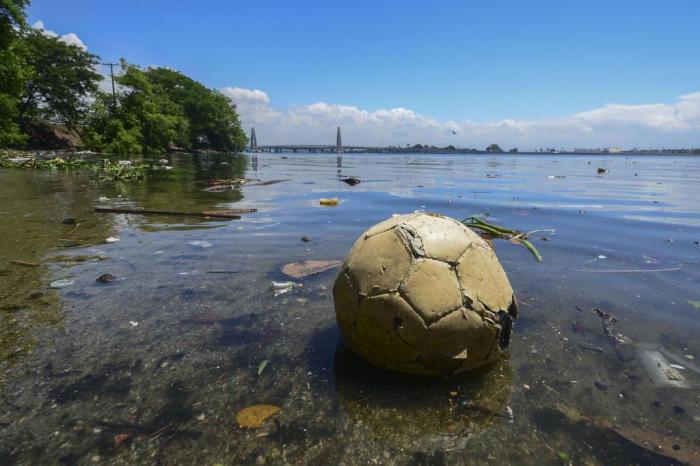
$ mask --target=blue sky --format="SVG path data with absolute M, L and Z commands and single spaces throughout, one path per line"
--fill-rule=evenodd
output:
M 30 22 L 41 20 L 47 28 L 60 34 L 75 33 L 89 49 L 111 62 L 123 57 L 138 64 L 171 66 L 213 88 L 259 89 L 266 94 L 266 105 L 286 115 L 293 109 L 321 102 L 334 106 L 350 106 L 369 113 L 401 107 L 442 125 L 453 120 L 460 128 L 463 122 L 486 123 L 510 120 L 525 122 L 563 118 L 615 104 L 635 106 L 650 104 L 675 105 L 680 97 L 700 91 L 700 0 L 644 1 L 523 1 L 268 1 L 154 1 L 34 0 L 29 11 Z M 679 143 L 700 145 L 698 127 L 676 139 Z M 556 138 L 539 144 L 577 143 L 576 138 Z M 647 144 L 671 144 L 674 138 L 659 138 Z M 630 143 L 604 137 L 600 144 Z

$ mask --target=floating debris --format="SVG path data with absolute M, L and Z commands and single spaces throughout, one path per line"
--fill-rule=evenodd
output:
M 604 168 L 600 167 L 598 168 L 597 169 L 597 173 L 600 174 L 604 174 L 608 172 L 608 170 Z
M 194 240 L 187 243 L 191 245 L 204 248 L 208 248 L 212 246 L 212 243 L 202 240 Z
M 520 244 L 526 247 L 533 255 L 538 262 L 542 262 L 542 257 L 537 249 L 528 239 L 529 233 L 522 232 L 517 230 L 502 227 L 485 222 L 484 219 L 476 216 L 470 216 L 461 222 L 471 229 L 476 229 L 485 234 L 490 238 L 495 238 L 506 239 L 515 244 Z M 545 230 L 536 230 L 540 232 Z M 546 230 L 550 232 L 555 230 Z
M 362 181 L 361 180 L 355 177 L 348 177 L 340 180 L 341 181 L 346 183 L 351 186 L 354 186 L 360 183 Z
M 116 237 L 109 237 L 105 239 L 105 243 L 111 244 L 109 243 L 115 243 L 120 241 L 120 238 Z
M 336 196 L 336 198 L 321 198 L 319 202 L 321 206 L 337 206 L 339 202 L 339 200 Z
M 71 285 L 74 284 L 74 280 L 70 279 L 60 279 L 62 280 L 57 280 L 50 283 L 49 287 L 56 289 L 63 288 Z
M 309 260 L 311 261 L 295 262 L 284 265 L 281 269 L 283 273 L 296 279 L 300 279 L 326 271 L 341 266 L 343 262 L 338 260 Z
M 688 303 L 697 309 L 700 309 L 700 300 L 687 300 Z
M 265 420 L 278 413 L 282 409 L 276 405 L 259 404 L 257 405 L 253 405 L 243 409 L 236 414 L 235 418 L 240 427 L 247 428 L 259 428 Z
M 304 235 L 301 239 L 302 242 L 306 242 L 307 243 L 312 241 L 312 238 L 308 236 Z
M 294 282 L 289 281 L 285 282 L 275 282 L 273 281 L 270 288 L 274 293 L 275 297 L 293 290 L 295 285 Z
M 240 214 L 254 213 L 258 210 L 254 208 L 228 209 L 224 210 L 207 211 L 197 212 L 167 211 L 120 208 L 111 208 L 97 207 L 93 210 L 98 213 L 117 213 L 126 214 L 149 215 L 183 216 L 195 217 L 241 219 Z
M 105 284 L 109 283 L 115 280 L 116 280 L 117 277 L 111 274 L 107 273 L 105 273 L 97 278 L 96 281 Z
M 269 360 L 265 359 L 259 364 L 257 372 L 257 375 L 260 376 L 263 372 L 269 363 Z

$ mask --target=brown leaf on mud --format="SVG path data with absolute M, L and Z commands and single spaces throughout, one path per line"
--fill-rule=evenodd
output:
M 309 260 L 311 261 L 295 262 L 284 265 L 281 269 L 283 273 L 295 279 L 299 279 L 326 271 L 338 267 L 342 265 L 342 261 L 334 260 L 323 260 L 319 261 L 315 260 Z
M 246 407 L 237 413 L 235 418 L 239 426 L 246 428 L 259 428 L 265 420 L 279 412 L 281 408 L 275 405 L 259 404 Z

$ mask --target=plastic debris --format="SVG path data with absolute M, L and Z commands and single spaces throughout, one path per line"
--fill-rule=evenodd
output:
M 275 297 L 276 296 L 283 294 L 293 290 L 295 286 L 294 282 L 290 281 L 284 282 L 277 282 L 273 281 L 270 288 L 274 293 Z
M 115 243 L 120 241 L 120 238 L 116 237 L 109 237 L 105 239 L 105 242 L 109 244 L 110 243 Z
M 208 248 L 212 246 L 212 243 L 208 242 L 209 241 L 197 240 L 193 240 L 195 241 L 191 241 L 187 244 L 204 248 Z
M 134 327 L 138 326 L 138 322 L 136 321 L 129 321 L 129 322 L 132 327 Z
M 56 289 L 63 288 L 72 285 L 74 282 L 74 280 L 68 279 L 60 279 L 62 280 L 57 280 L 50 283 L 50 287 Z
M 338 198 L 337 197 L 335 198 L 321 198 L 319 202 L 321 206 L 337 206 L 339 202 Z

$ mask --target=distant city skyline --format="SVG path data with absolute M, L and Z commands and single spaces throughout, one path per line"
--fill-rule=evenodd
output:
M 340 5 L 333 2 L 235 2 L 123 1 L 118 6 L 81 0 L 52 1 L 34 0 L 29 10 L 29 23 L 114 62 L 121 57 L 143 66 L 169 66 L 227 94 L 237 104 L 245 130 L 256 127 L 258 144 L 335 143 L 335 127 L 343 127 L 343 141 L 350 145 L 386 145 L 427 144 L 482 148 L 491 143 L 528 150 L 543 147 L 700 147 L 700 60 L 700 44 L 695 35 L 700 12 L 700 2 L 685 0 L 670 2 L 641 1 L 591 2 L 518 1 L 356 2 Z

